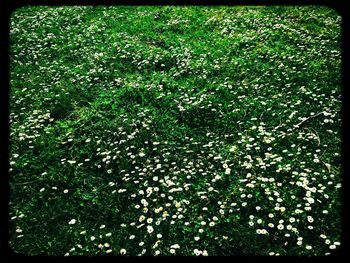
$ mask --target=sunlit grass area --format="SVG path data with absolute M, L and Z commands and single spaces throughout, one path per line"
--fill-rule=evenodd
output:
M 202 256 L 253 255 L 329 255 L 341 245 L 341 114 L 340 57 L 341 17 L 333 10 L 325 7 L 203 6 L 111 6 L 31 7 L 27 6 L 16 10 L 11 16 L 10 35 L 10 245 L 15 252 L 26 255 L 85 256 L 108 255 L 171 255 Z

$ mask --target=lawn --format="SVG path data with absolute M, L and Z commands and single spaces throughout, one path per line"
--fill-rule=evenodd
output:
M 44 6 L 27 6 L 13 11 L 10 21 L 10 126 L 9 163 L 10 187 L 9 244 L 14 252 L 26 255 L 72 256 L 121 255 L 129 256 L 154 255 L 214 256 L 243 255 L 292 255 L 320 256 L 332 254 L 341 244 L 341 18 L 335 10 L 318 6 L 76 6 L 51 7 Z

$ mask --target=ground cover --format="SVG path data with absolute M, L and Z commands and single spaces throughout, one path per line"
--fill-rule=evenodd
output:
M 308 255 L 324 255 L 336 250 L 341 242 L 340 192 L 341 188 L 341 156 L 340 17 L 334 10 L 324 7 L 263 7 L 128 6 L 53 7 L 37 6 L 18 9 L 12 14 L 10 24 L 10 234 L 10 246 L 16 252 L 28 255 Z

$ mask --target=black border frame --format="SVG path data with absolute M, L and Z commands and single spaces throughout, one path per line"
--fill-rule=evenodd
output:
M 0 63 L 0 80 L 2 84 L 0 90 L 0 97 L 1 101 L 0 110 L 0 134 L 1 138 L 0 145 L 0 159 L 1 163 L 0 168 L 0 205 L 1 209 L 0 242 L 0 259 L 10 259 L 61 260 L 68 261 L 80 259 L 89 260 L 116 260 L 126 261 L 136 259 L 132 257 L 63 257 L 39 256 L 29 256 L 17 254 L 12 251 L 8 244 L 9 236 L 8 229 L 9 223 L 8 219 L 9 209 L 9 176 L 8 172 L 9 166 L 8 160 L 9 128 L 9 111 L 8 107 L 9 91 L 9 27 L 10 15 L 15 9 L 29 5 L 34 6 L 43 5 L 47 6 L 98 5 L 195 5 L 199 6 L 220 5 L 252 5 L 256 6 L 265 5 L 295 5 L 302 6 L 311 5 L 326 6 L 332 8 L 337 11 L 342 18 L 342 61 L 341 65 L 342 77 L 342 105 L 341 109 L 342 119 L 341 127 L 342 133 L 341 151 L 342 159 L 342 240 L 341 247 L 327 257 L 323 256 L 309 257 L 291 256 L 291 259 L 300 260 L 311 260 L 324 261 L 339 259 L 347 255 L 349 229 L 348 224 L 349 217 L 345 214 L 349 204 L 346 197 L 349 191 L 349 180 L 347 176 L 349 173 L 349 163 L 347 159 L 349 155 L 349 140 L 347 136 L 350 132 L 346 125 L 346 117 L 350 114 L 349 109 L 349 98 L 347 94 L 347 89 L 350 83 L 349 78 L 350 74 L 345 71 L 349 69 L 350 60 L 348 48 L 350 47 L 349 36 L 349 30 L 350 26 L 349 21 L 350 11 L 347 7 L 346 0 L 245 0 L 223 0 L 219 1 L 211 0 L 170 0 L 166 1 L 156 0 L 123 0 L 119 1 L 109 0 L 2 0 L 0 3 L 0 17 L 1 21 L 0 26 L 2 33 L 0 38 L 2 63 Z M 262 257 L 253 256 L 252 259 L 262 260 L 266 259 L 270 261 L 289 258 L 290 257 Z M 147 259 L 156 260 L 168 259 L 164 257 L 137 257 L 141 260 Z M 234 256 L 233 259 L 248 259 L 250 256 Z M 197 258 L 191 257 L 187 257 L 191 260 L 197 260 L 206 259 L 203 257 Z M 218 257 L 221 260 L 230 260 L 230 257 Z M 215 259 L 216 257 L 208 257 L 207 259 Z

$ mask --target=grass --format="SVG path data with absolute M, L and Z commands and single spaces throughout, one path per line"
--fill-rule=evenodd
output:
M 263 6 L 206 7 L 142 6 L 88 6 L 58 7 L 33 6 L 17 9 L 11 16 L 10 29 L 10 246 L 17 253 L 28 255 L 82 255 L 86 256 L 105 255 L 305 255 L 329 255 L 341 245 L 341 176 L 340 153 L 341 133 L 340 16 L 333 10 L 325 7 Z

